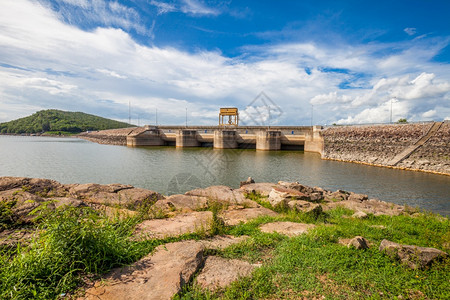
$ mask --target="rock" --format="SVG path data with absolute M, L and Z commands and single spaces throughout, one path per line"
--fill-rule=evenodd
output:
M 389 215 L 391 216 L 403 214 L 405 211 L 405 207 L 391 203 L 389 203 L 373 199 L 370 199 L 362 202 L 358 201 L 350 201 L 346 200 L 338 202 L 329 202 L 323 205 L 324 211 L 330 210 L 339 206 L 350 209 L 356 211 L 360 211 L 376 215 Z
M 42 196 L 47 196 L 48 194 L 51 196 L 65 196 L 67 192 L 61 184 L 53 180 L 36 178 L 16 177 L 0 177 L 0 191 L 4 191 L 19 188 L 27 192 L 34 194 L 38 193 Z
M 345 191 L 342 190 L 338 190 L 334 192 L 329 192 L 324 195 L 325 200 L 334 202 L 339 201 L 343 201 L 348 199 L 349 195 L 349 193 Z
M 219 250 L 224 249 L 234 244 L 237 244 L 249 238 L 247 237 L 249 236 L 242 236 L 236 237 L 228 235 L 217 235 L 215 236 L 210 238 L 210 239 L 198 241 L 203 244 L 205 248 Z
M 363 201 L 368 200 L 368 196 L 364 194 L 358 194 L 351 192 L 350 195 L 349 195 L 347 200 L 352 201 Z
M 381 243 L 379 249 L 380 251 L 384 252 L 389 256 L 394 259 L 398 259 L 404 264 L 413 269 L 423 268 L 432 264 L 433 262 L 448 256 L 446 252 L 433 248 L 421 247 L 410 245 L 404 245 L 392 242 L 385 239 Z
M 352 218 L 356 218 L 361 219 L 367 218 L 368 216 L 365 212 L 361 211 L 359 211 L 355 213 L 352 216 Z
M 120 300 L 124 299 L 133 300 L 171 299 L 176 294 L 181 291 L 182 287 L 188 283 L 203 263 L 203 247 L 200 243 L 193 241 L 185 241 L 162 245 L 156 248 L 155 253 L 147 256 L 128 267 L 120 268 L 116 269 L 99 281 L 95 283 L 94 287 L 87 289 L 85 295 L 80 299 L 93 300 Z
M 207 232 L 210 230 L 212 222 L 212 212 L 208 211 L 203 211 L 199 212 L 194 212 L 178 215 L 172 218 L 147 220 L 137 225 L 134 235 L 139 239 L 152 238 L 163 238 L 173 236 L 178 236 L 187 233 L 191 233 L 202 230 Z
M 297 191 L 307 195 L 311 194 L 315 192 L 314 188 L 307 186 L 305 186 L 297 182 L 289 182 L 279 181 L 278 184 L 279 185 L 288 189 L 296 190 Z
M 354 238 L 350 239 L 341 239 L 340 238 L 339 243 L 344 245 L 348 247 L 348 248 L 353 247 L 357 249 L 367 249 L 369 248 L 369 244 L 367 240 L 363 237 L 359 236 L 355 236 Z
M 252 177 L 247 177 L 249 178 L 245 181 L 241 181 L 240 183 L 240 187 L 241 187 L 248 184 L 255 183 L 255 182 Z
M 257 208 L 250 208 L 230 210 L 226 210 L 220 213 L 219 217 L 223 219 L 225 225 L 230 226 L 238 225 L 240 222 L 245 223 L 252 219 L 256 218 L 260 216 L 277 216 L 277 213 L 269 209 L 262 207 Z
M 67 197 L 64 197 L 60 198 L 54 198 L 50 199 L 54 202 L 55 208 L 58 208 L 66 206 L 69 207 L 75 207 L 86 206 L 86 204 L 81 200 L 73 198 Z
M 116 217 L 122 220 L 126 218 L 135 216 L 139 213 L 138 212 L 130 210 L 124 208 L 108 206 L 107 205 L 95 204 L 90 204 L 89 206 L 94 209 L 100 212 L 105 216 L 109 218 L 116 218 Z
M 241 187 L 240 190 L 241 190 L 245 193 L 249 194 L 253 192 L 258 194 L 264 197 L 267 197 L 271 191 L 273 187 L 277 186 L 276 184 L 270 183 L 250 183 L 252 184 L 247 184 Z
M 291 237 L 299 235 L 306 233 L 309 229 L 316 227 L 315 225 L 311 224 L 307 224 L 291 222 L 275 222 L 271 223 L 268 223 L 264 224 L 259 227 L 262 232 L 271 233 L 277 232 L 277 233 L 285 235 Z
M 198 196 L 206 197 L 211 200 L 215 200 L 233 205 L 244 205 L 248 207 L 256 207 L 260 206 L 257 203 L 246 198 L 243 190 L 240 189 L 234 190 L 226 186 L 209 186 L 211 187 L 195 189 L 187 192 L 186 191 L 185 195 Z
M 17 230 L 11 229 L 3 229 L 2 231 L 0 227 L 0 250 L 7 248 L 11 249 L 15 248 L 18 244 L 25 245 L 32 241 L 33 238 L 37 236 L 38 232 L 32 229 L 15 229 Z
M 193 211 L 207 208 L 207 197 L 192 196 L 186 195 L 172 195 L 164 199 L 159 200 L 154 204 L 158 207 L 168 207 L 172 210 L 189 210 Z
M 323 210 L 321 205 L 314 203 L 312 203 L 307 201 L 299 200 L 295 200 L 288 202 L 288 204 L 289 208 L 295 210 L 316 215 L 317 215 L 321 214 Z
M 88 202 L 96 204 L 109 205 L 118 205 L 122 207 L 137 209 L 142 204 L 150 205 L 161 199 L 165 199 L 162 195 L 156 192 L 149 190 L 139 188 L 135 188 L 129 185 L 114 184 L 104 185 L 88 183 L 90 184 L 77 184 L 69 186 L 69 193 L 74 197 L 83 199 Z
M 269 194 L 269 196 L 268 200 L 273 207 L 280 206 L 278 205 L 285 206 L 292 200 L 297 200 L 310 199 L 307 195 L 296 190 L 282 187 L 274 187 Z
M 209 289 L 210 290 L 214 290 L 218 288 L 222 288 L 227 286 L 241 277 L 249 276 L 256 267 L 256 265 L 253 265 L 247 262 L 236 259 L 228 259 L 220 257 L 214 256 L 210 256 L 206 258 L 204 267 L 198 276 L 196 282 L 200 287 Z

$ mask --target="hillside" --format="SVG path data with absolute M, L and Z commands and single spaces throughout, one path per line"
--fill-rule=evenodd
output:
M 129 124 L 108 119 L 80 112 L 69 112 L 52 109 L 50 110 L 44 110 L 37 112 L 30 116 L 11 121 L 10 122 L 0 123 L 0 133 L 5 134 L 41 133 L 51 131 L 59 131 L 73 133 L 77 133 L 85 131 L 121 128 L 129 127 Z

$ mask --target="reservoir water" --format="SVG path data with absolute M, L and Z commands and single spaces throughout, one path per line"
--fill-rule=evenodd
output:
M 250 176 L 258 182 L 297 181 L 305 185 L 316 186 L 331 190 L 339 189 L 367 194 L 370 198 L 374 198 L 403 205 L 418 207 L 448 216 L 450 215 L 450 176 L 439 175 L 367 166 L 356 164 L 322 160 L 318 154 L 295 151 L 262 151 L 237 149 L 225 150 L 206 148 L 185 148 L 165 147 L 131 148 L 120 146 L 102 145 L 75 138 L 0 136 L 0 176 L 18 176 L 54 179 L 62 183 L 120 183 L 153 190 L 164 194 L 183 193 L 193 188 L 214 185 L 225 185 L 235 188 L 239 187 L 239 182 Z

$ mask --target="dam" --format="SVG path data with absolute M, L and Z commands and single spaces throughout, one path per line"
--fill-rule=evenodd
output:
M 126 145 L 130 147 L 145 146 L 165 146 L 188 147 L 212 147 L 218 149 L 237 149 L 241 148 L 271 151 L 275 150 L 302 150 L 308 152 L 314 152 L 322 154 L 323 149 L 322 126 L 233 126 L 235 127 L 213 126 L 145 126 L 141 130 L 128 134 L 126 138 Z

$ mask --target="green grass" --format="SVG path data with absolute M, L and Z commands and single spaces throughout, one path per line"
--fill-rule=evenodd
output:
M 107 218 L 89 208 L 67 208 L 42 215 L 39 225 L 40 234 L 31 244 L 0 252 L 0 299 L 57 299 L 62 292 L 72 296 L 77 289 L 83 286 L 83 279 L 94 279 L 114 268 L 135 262 L 161 244 L 190 239 L 201 239 L 213 234 L 249 235 L 248 239 L 222 250 L 206 250 L 206 254 L 246 260 L 252 263 L 262 264 L 250 277 L 242 278 L 228 287 L 214 292 L 205 291 L 196 286 L 195 280 L 188 284 L 175 299 L 288 299 L 311 298 L 344 299 L 394 299 L 400 296 L 404 299 L 450 299 L 450 285 L 448 277 L 450 273 L 450 258 L 421 270 L 412 270 L 378 251 L 379 244 L 383 238 L 399 243 L 438 248 L 450 253 L 450 220 L 426 212 L 416 217 L 404 216 L 370 216 L 365 219 L 350 219 L 353 211 L 341 208 L 317 215 L 290 211 L 283 213 L 276 217 L 260 217 L 247 223 L 232 227 L 225 226 L 218 216 L 223 204 L 211 202 L 209 208 L 213 213 L 212 229 L 209 233 L 199 232 L 161 240 L 134 241 L 130 238 L 135 225 L 143 218 Z M 316 224 L 308 234 L 292 238 L 277 234 L 261 233 L 259 225 L 275 221 L 288 221 Z M 351 238 L 357 235 L 364 236 L 372 244 L 369 250 L 358 250 L 337 244 L 340 238 Z M 2 207 L 3 224 L 9 223 L 10 208 Z
M 411 270 L 399 262 L 392 260 L 378 250 L 379 243 L 384 239 L 406 244 L 437 248 L 449 252 L 450 232 L 450 223 L 448 219 L 437 217 L 431 214 L 425 214 L 418 217 L 402 216 L 370 216 L 365 220 L 345 218 L 353 213 L 349 210 L 338 208 L 317 219 L 312 219 L 308 214 L 292 213 L 274 218 L 263 217 L 246 224 L 239 225 L 228 230 L 229 234 L 240 235 L 245 234 L 251 237 L 245 241 L 213 254 L 225 257 L 243 259 L 253 263 L 262 262 L 263 266 L 254 271 L 251 277 L 241 279 L 224 289 L 215 292 L 203 291 L 192 282 L 176 299 L 280 299 L 319 298 L 323 296 L 328 299 L 422 299 L 427 297 L 433 299 L 450 299 L 450 285 L 448 277 L 450 273 L 450 258 L 422 270 Z M 258 229 L 259 224 L 280 220 L 313 223 L 318 226 L 305 235 L 293 238 L 289 238 L 278 234 L 261 233 Z M 369 250 L 358 250 L 337 244 L 339 238 L 350 238 L 361 234 L 372 244 Z M 385 228 L 371 227 L 382 224 Z

